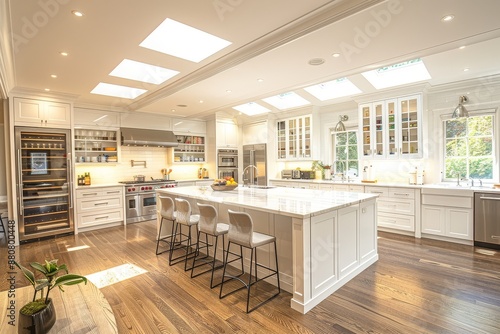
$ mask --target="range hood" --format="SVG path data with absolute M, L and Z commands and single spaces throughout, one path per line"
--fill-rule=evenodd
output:
M 162 147 L 177 147 L 178 143 L 176 137 L 172 131 L 164 130 L 136 129 L 138 128 L 121 128 L 121 141 L 122 145 L 131 146 L 139 146 Z

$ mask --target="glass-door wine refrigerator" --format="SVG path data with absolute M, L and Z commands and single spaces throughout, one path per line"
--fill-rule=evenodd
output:
M 15 127 L 16 146 L 17 198 L 18 203 L 19 235 L 21 242 L 62 234 L 74 233 L 73 220 L 73 201 L 72 194 L 73 182 L 71 165 L 71 143 L 70 130 L 48 129 Z

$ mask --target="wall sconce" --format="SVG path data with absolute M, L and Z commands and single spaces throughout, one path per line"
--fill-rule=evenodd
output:
M 469 117 L 469 114 L 465 107 L 462 105 L 467 102 L 468 102 L 468 98 L 465 96 L 460 96 L 459 99 L 459 103 L 458 105 L 453 112 L 452 117 L 453 118 Z
M 339 121 L 336 125 L 334 129 L 337 132 L 347 131 L 346 130 L 345 126 L 343 122 L 347 121 L 349 119 L 348 116 L 349 115 L 339 115 Z

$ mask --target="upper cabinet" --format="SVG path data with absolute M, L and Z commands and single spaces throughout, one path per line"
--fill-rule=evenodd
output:
M 359 106 L 361 141 L 360 142 L 362 157 L 367 158 L 398 158 L 402 157 L 409 158 L 422 158 L 422 116 L 421 95 L 410 96 L 364 104 Z
M 15 125 L 22 125 L 42 127 L 65 128 L 71 128 L 71 104 L 49 101 L 21 98 L 14 98 L 14 117 Z
M 181 133 L 182 134 L 206 134 L 206 123 L 205 121 L 201 121 L 182 119 L 173 119 L 172 122 L 173 123 L 172 130 L 173 130 L 175 134 Z
M 80 108 L 74 108 L 74 123 L 75 127 L 95 127 L 100 128 L 104 127 L 109 128 L 120 128 L 120 117 L 119 113 L 110 111 L 90 109 Z
M 312 144 L 312 115 L 307 115 L 303 116 L 297 117 L 277 121 L 277 160 L 308 160 L 312 159 L 312 150 L 311 152 Z
M 132 113 L 122 113 L 120 116 L 120 121 L 121 127 L 137 128 L 142 129 L 167 130 L 172 130 L 172 119 L 158 114 L 152 114 L 141 112 L 134 112 Z
M 231 122 L 226 122 L 216 121 L 216 143 L 217 147 L 229 147 L 238 148 L 238 125 Z

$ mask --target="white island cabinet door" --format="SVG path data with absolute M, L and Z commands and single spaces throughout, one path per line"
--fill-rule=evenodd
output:
M 311 240 L 315 240 L 315 242 L 311 243 L 312 275 L 311 283 L 312 285 L 312 296 L 315 297 L 331 285 L 337 279 L 336 268 L 335 264 L 337 255 L 335 241 L 335 231 L 337 215 L 337 211 L 335 211 L 327 215 L 320 215 L 311 218 Z
M 359 261 L 359 241 L 358 239 L 359 205 L 352 205 L 352 206 L 338 210 L 338 247 L 339 251 L 338 268 L 338 273 L 340 279 L 350 274 L 354 269 L 358 267 Z

